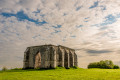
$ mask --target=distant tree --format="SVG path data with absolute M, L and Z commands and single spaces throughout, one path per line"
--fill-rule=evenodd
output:
M 112 64 L 114 63 L 110 60 L 104 60 L 106 61 L 101 60 L 100 62 L 94 62 L 89 64 L 88 67 L 89 68 L 96 68 L 109 69 L 118 69 L 119 67 L 119 66 Z
M 118 65 L 114 65 L 113 69 L 119 69 L 119 66 Z

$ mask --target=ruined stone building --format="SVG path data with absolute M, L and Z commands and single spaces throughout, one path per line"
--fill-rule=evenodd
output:
M 24 64 L 23 68 L 56 68 L 57 66 L 62 67 L 68 68 L 70 67 L 77 66 L 77 56 L 74 49 L 69 48 L 59 45 L 60 46 L 50 45 L 43 45 L 39 46 L 36 46 L 28 47 L 24 53 Z

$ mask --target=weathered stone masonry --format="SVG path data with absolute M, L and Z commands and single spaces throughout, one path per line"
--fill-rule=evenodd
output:
M 38 46 L 28 47 L 24 53 L 24 64 L 23 68 L 54 68 L 58 66 L 67 68 L 75 66 L 79 66 L 76 64 L 78 64 L 77 60 L 77 56 L 74 49 L 72 49 L 59 45 L 60 46 L 50 45 L 40 45 L 42 46 Z

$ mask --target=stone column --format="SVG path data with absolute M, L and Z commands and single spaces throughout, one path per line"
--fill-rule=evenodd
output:
M 47 55 L 48 57 L 47 52 L 46 50 L 44 53 L 44 60 L 45 64 L 44 62 L 44 68 L 47 68 L 47 61 L 48 63 L 47 59 Z
M 54 53 L 53 58 L 53 68 L 56 68 L 56 50 L 54 48 L 54 52 L 53 50 Z
M 33 60 L 33 54 L 31 53 L 29 53 L 29 66 L 30 68 L 34 68 L 33 63 L 34 65 Z
M 25 51 L 24 56 L 23 66 L 24 70 L 25 68 L 29 68 L 29 54 L 26 52 Z
M 62 49 L 62 67 L 64 67 L 64 51 Z
M 41 52 L 41 67 L 39 68 L 45 68 L 45 53 Z
M 66 48 L 65 50 L 64 61 L 64 66 L 65 68 L 69 68 L 70 66 L 70 65 L 69 62 L 70 64 L 69 57 L 69 52 Z
M 74 65 L 77 66 L 79 66 L 76 64 L 78 64 L 77 60 L 77 56 L 75 52 L 74 55 Z
M 70 51 L 70 67 L 73 67 L 74 65 L 74 55 L 73 51 Z
M 68 69 L 70 66 L 70 53 L 68 51 Z
M 26 68 L 29 68 L 29 58 L 30 48 L 27 48 L 24 53 L 24 57 L 23 66 L 24 70 Z
M 76 54 L 76 66 L 78 66 L 78 59 Z
M 64 67 L 64 49 L 63 49 L 60 47 L 58 47 L 59 60 L 58 66 L 63 67 Z
M 73 62 L 73 66 L 75 66 L 74 61 L 74 53 L 72 53 Z

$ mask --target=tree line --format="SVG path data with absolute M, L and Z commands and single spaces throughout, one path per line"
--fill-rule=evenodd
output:
M 88 66 L 88 68 L 95 68 L 108 69 L 119 69 L 119 66 L 118 65 L 114 65 L 112 61 L 110 60 L 100 60 L 102 61 L 90 63 Z

